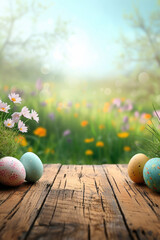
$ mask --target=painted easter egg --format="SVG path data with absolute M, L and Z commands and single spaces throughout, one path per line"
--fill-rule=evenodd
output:
M 135 155 L 130 159 L 130 160 L 128 164 L 128 174 L 131 180 L 136 183 L 144 183 L 143 174 L 143 169 L 145 164 L 149 159 L 145 154 L 139 153 Z
M 43 165 L 39 157 L 35 154 L 31 152 L 25 152 L 27 153 L 23 154 L 20 160 L 24 167 L 26 171 L 26 181 L 30 182 L 34 182 L 38 181 L 41 177 L 43 173 Z
M 13 157 L 8 156 L 0 159 L 0 183 L 5 185 L 12 186 L 17 186 L 23 183 L 25 179 L 26 175 L 25 169 L 22 163 L 17 159 Z
M 147 162 L 144 167 L 143 172 L 143 174 L 144 180 L 147 186 L 153 190 L 157 192 L 160 192 L 160 158 L 153 158 L 148 161 Z

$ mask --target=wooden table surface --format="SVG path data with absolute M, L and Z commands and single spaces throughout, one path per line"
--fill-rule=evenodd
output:
M 37 183 L 33 184 L 25 183 L 20 186 L 15 188 L 7 187 L 0 185 L 0 239 L 3 240 L 25 239 L 29 240 L 33 239 L 46 240 L 50 239 L 58 240 L 62 239 L 83 240 L 123 239 L 141 239 L 145 240 L 150 239 L 160 239 L 160 194 L 153 192 L 143 184 L 141 185 L 134 184 L 128 177 L 127 172 L 127 165 L 69 165 L 51 164 L 49 165 L 44 165 L 44 173 L 41 179 Z

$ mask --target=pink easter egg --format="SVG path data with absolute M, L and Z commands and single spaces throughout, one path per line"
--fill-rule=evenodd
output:
M 22 163 L 17 159 L 13 157 L 8 156 L 0 159 L 0 183 L 5 185 L 12 186 L 17 186 L 23 183 L 25 179 L 26 175 L 26 172 L 24 167 Z

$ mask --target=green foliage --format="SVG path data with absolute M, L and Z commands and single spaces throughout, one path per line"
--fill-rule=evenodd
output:
M 151 135 L 151 139 L 145 139 L 145 143 L 142 148 L 141 148 L 146 155 L 150 158 L 160 157 L 160 132 L 157 125 L 154 125 L 156 124 L 152 122 L 152 125 L 149 125 L 148 124 L 147 129 L 150 133 Z M 160 117 L 157 112 L 154 106 L 153 107 L 153 108 L 156 114 L 158 122 L 158 126 L 160 123 Z
M 148 139 L 145 139 L 145 144 L 144 144 L 142 148 L 141 146 L 142 151 L 145 154 L 150 158 L 160 157 L 160 141 L 158 139 L 154 138 L 152 140 Z
M 30 109 L 35 109 L 38 113 L 40 118 L 39 127 L 35 121 L 28 122 L 29 132 L 25 134 L 27 143 L 21 146 L 19 150 L 23 153 L 27 151 L 31 150 L 39 156 L 44 163 L 55 163 L 59 162 L 63 164 L 91 164 L 114 163 L 122 162 L 123 163 L 127 163 L 131 157 L 137 152 L 137 148 L 135 142 L 140 139 L 142 133 L 140 129 L 141 125 L 138 121 L 138 119 L 133 121 L 133 115 L 137 107 L 131 111 L 118 111 L 118 108 L 112 105 L 112 98 L 117 95 L 116 88 L 112 87 L 112 96 L 107 96 L 103 90 L 110 86 L 104 82 L 99 83 L 95 82 L 78 84 L 70 87 L 67 83 L 56 83 L 43 81 L 43 87 L 41 91 L 37 90 L 33 84 L 33 83 L 24 84 L 21 86 L 15 83 L 14 87 L 18 86 L 18 90 L 23 89 L 23 100 L 22 105 L 26 105 Z M 42 137 L 34 135 L 34 130 L 38 127 L 45 128 L 47 132 L 46 136 Z M 122 130 L 123 120 L 124 116 L 128 116 L 129 120 L 129 126 L 135 130 Z M 117 133 L 126 131 L 130 134 L 127 138 L 118 138 Z M 104 146 L 102 147 L 97 147 L 96 145 L 98 141 L 103 142 Z M 84 121 L 88 121 L 88 125 L 84 127 L 80 124 Z M 91 155 L 86 155 L 86 150 L 90 150 L 94 153 Z M 64 136 L 64 133 L 68 128 L 71 134 Z M 86 144 L 85 139 L 95 139 L 91 142 Z M 54 120 L 49 117 L 50 113 L 54 113 Z M 125 146 L 129 147 L 128 151 L 123 150 Z M 20 111 L 21 107 L 15 110 Z M 67 106 L 70 101 L 71 106 Z M 121 105 L 125 104 L 126 99 Z M 35 95 L 31 95 L 33 91 Z M 106 107 L 109 106 L 110 110 Z
M 38 112 L 40 119 L 39 126 L 35 121 L 27 122 L 29 133 L 22 135 L 26 140 L 21 143 L 21 147 L 18 148 L 17 159 L 24 153 L 28 151 L 32 151 L 40 157 L 43 163 L 80 164 L 124 163 L 128 163 L 130 158 L 139 151 L 137 146 L 141 143 L 142 146 L 146 145 L 146 140 L 143 138 L 152 139 L 148 131 L 145 131 L 145 124 L 151 118 L 153 109 L 147 97 L 145 100 L 145 108 L 142 104 L 142 101 L 133 101 L 130 97 L 130 91 L 124 91 L 120 94 L 113 83 L 110 86 L 108 82 L 83 82 L 75 84 L 71 86 L 67 83 L 61 83 L 42 80 L 42 89 L 38 90 L 35 83 L 19 81 L 12 83 L 11 87 L 14 87 L 15 91 L 20 92 L 23 90 L 22 100 L 22 105 L 17 107 L 15 111 L 20 112 L 21 108 L 26 105 L 30 109 L 34 109 Z M 128 100 L 133 102 L 133 110 L 120 109 L 113 104 L 114 97 L 121 99 L 121 107 L 125 106 Z M 34 130 L 38 127 L 46 129 L 46 135 L 42 137 L 35 135 Z M 11 91 L 8 85 L 8 89 L 1 84 L 1 100 Z M 128 133 L 128 137 L 119 137 L 118 134 L 124 132 Z M 112 94 L 106 95 L 105 88 L 110 88 Z M 104 146 L 98 147 L 96 142 L 103 142 Z M 88 120 L 88 123 L 84 128 L 81 123 Z M 134 112 L 139 110 L 139 117 L 135 117 Z M 86 150 L 91 150 L 93 154 L 87 155 Z M 95 139 L 87 144 L 85 139 Z M 65 130 L 70 130 L 70 134 L 64 135 Z M 143 115 L 149 115 L 149 118 L 144 118 Z M 124 122 L 124 118 L 128 118 L 127 123 Z M 50 116 L 50 113 L 54 115 L 53 120 Z
M 17 152 L 19 144 L 19 143 L 15 141 L 16 135 L 17 137 L 17 132 L 16 132 L 11 129 L 7 128 L 1 123 L 0 124 L 0 158 L 7 156 L 17 157 Z

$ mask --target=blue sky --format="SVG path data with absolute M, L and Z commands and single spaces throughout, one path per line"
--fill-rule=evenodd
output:
M 116 42 L 120 39 L 120 34 L 128 35 L 130 37 L 134 36 L 134 32 L 123 16 L 127 13 L 132 13 L 134 7 L 137 7 L 146 20 L 151 12 L 157 9 L 157 1 L 155 0 L 106 0 L 83 0 L 79 1 L 73 0 L 55 0 L 53 7 L 49 10 L 45 16 L 49 19 L 60 17 L 60 18 L 69 22 L 69 28 L 73 33 L 69 39 L 68 46 L 67 57 L 66 61 L 63 61 L 63 65 L 66 73 L 76 75 L 80 74 L 85 75 L 103 76 L 115 74 L 117 70 L 116 65 L 117 60 L 122 50 L 121 45 Z M 59 59 L 61 54 L 57 52 Z

